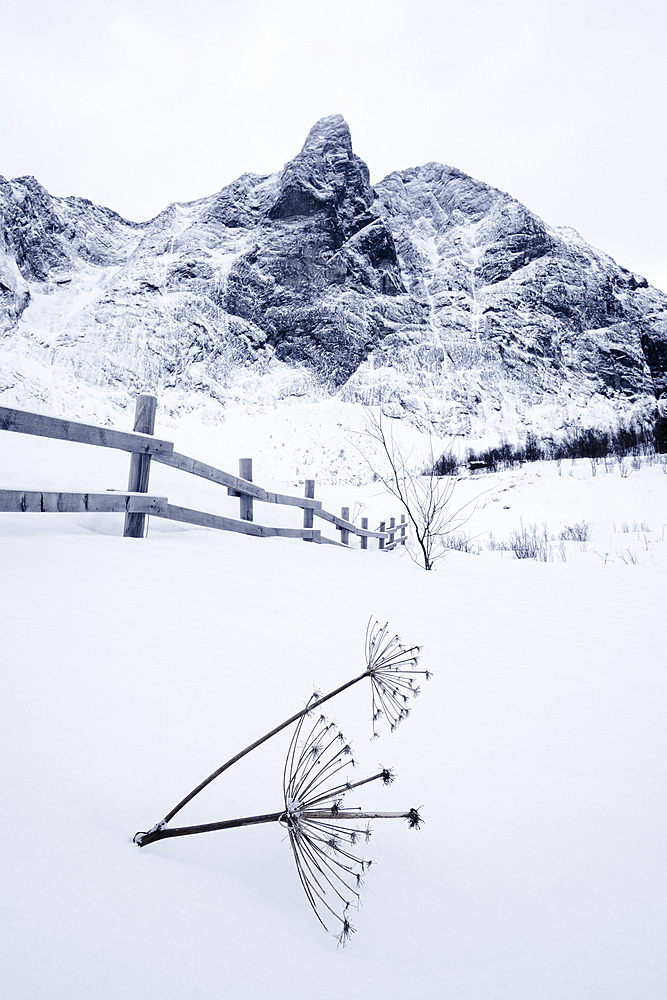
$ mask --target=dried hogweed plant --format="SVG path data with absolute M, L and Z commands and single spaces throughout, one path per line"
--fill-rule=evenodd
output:
M 300 881 L 315 915 L 327 931 L 332 917 L 341 924 L 338 940 L 344 945 L 354 931 L 348 916 L 349 906 L 359 903 L 359 891 L 365 871 L 373 864 L 354 850 L 361 840 L 368 843 L 372 832 L 368 820 L 382 818 L 405 818 L 411 828 L 419 828 L 422 820 L 415 808 L 407 812 L 363 811 L 357 808 L 342 810 L 344 796 L 354 789 L 378 780 L 388 786 L 394 781 L 394 773 L 386 767 L 370 777 L 353 782 L 345 776 L 355 764 L 351 748 L 336 726 L 321 715 L 302 740 L 301 732 L 306 716 L 301 719 L 291 742 L 286 761 L 283 784 L 285 810 L 278 821 L 287 828 Z M 362 820 L 367 821 L 363 831 L 356 825 Z
M 409 715 L 408 701 L 420 693 L 414 677 L 420 674 L 429 679 L 430 672 L 417 669 L 419 647 L 405 648 L 398 636 L 388 637 L 387 627 L 369 623 L 366 638 L 366 671 L 327 694 L 315 693 L 303 709 L 233 757 L 200 784 L 149 831 L 137 833 L 133 840 L 140 848 L 162 839 L 277 821 L 287 829 L 300 881 L 315 915 L 325 929 L 329 929 L 332 918 L 340 923 L 339 943 L 345 945 L 354 931 L 348 916 L 349 906 L 358 904 L 363 875 L 372 862 L 359 856 L 356 848 L 361 840 L 368 842 L 371 832 L 368 820 L 380 818 L 405 818 L 410 828 L 418 829 L 423 820 L 416 809 L 396 812 L 365 812 L 358 808 L 342 809 L 344 797 L 352 790 L 378 780 L 387 786 L 393 782 L 393 771 L 384 767 L 370 777 L 352 782 L 347 776 L 355 765 L 351 748 L 338 728 L 321 715 L 312 723 L 314 711 L 325 702 L 368 676 L 371 680 L 373 738 L 378 736 L 377 724 L 384 716 L 392 730 Z M 294 722 L 297 726 L 289 747 L 284 769 L 283 786 L 284 809 L 277 812 L 187 827 L 169 827 L 168 823 L 194 796 L 225 770 L 270 738 Z M 367 824 L 362 831 L 356 824 L 363 819 Z M 306 719 L 311 726 L 304 736 Z

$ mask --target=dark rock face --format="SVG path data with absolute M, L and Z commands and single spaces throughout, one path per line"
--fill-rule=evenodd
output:
M 272 346 L 278 359 L 304 362 L 336 385 L 344 383 L 390 329 L 383 320 L 383 295 L 394 295 L 403 289 L 392 235 L 386 224 L 369 210 L 374 200 L 366 165 L 353 153 L 349 129 L 340 115 L 318 123 L 311 131 L 300 154 L 286 165 L 277 182 L 274 200 L 259 223 L 252 248 L 237 258 L 229 273 L 225 306 L 228 313 L 250 322 L 262 332 L 262 342 Z
M 395 236 L 403 278 L 414 304 L 410 315 L 418 317 L 417 303 L 426 306 L 417 346 L 410 349 L 419 356 L 429 342 L 442 348 L 443 365 L 454 383 L 457 370 L 479 387 L 478 392 L 519 397 L 522 405 L 538 403 L 541 397 L 562 393 L 583 397 L 595 394 L 628 399 L 658 395 L 663 383 L 666 337 L 667 297 L 584 242 L 575 231 L 551 229 L 514 199 L 447 166 L 431 164 L 393 174 L 377 185 L 376 212 L 386 219 Z M 465 404 L 470 411 L 470 391 Z
M 95 206 L 86 199 L 77 198 L 55 199 L 32 177 L 22 177 L 9 182 L 0 177 L 0 231 L 4 252 L 14 258 L 25 280 L 47 281 L 54 271 L 63 272 L 83 262 L 99 266 L 122 263 L 126 258 L 128 237 L 139 227 L 122 219 L 111 210 Z
M 373 189 L 365 163 L 353 152 L 348 125 L 339 114 L 316 123 L 300 152 L 278 175 L 247 174 L 211 197 L 170 206 L 148 223 L 134 224 L 81 198 L 54 198 L 32 178 L 0 179 L 0 330 L 9 344 L 31 343 L 46 364 L 76 371 L 79 380 L 159 389 L 192 385 L 224 400 L 227 385 L 240 368 L 259 374 L 278 361 L 295 367 L 349 399 L 384 403 L 393 414 L 419 413 L 452 430 L 466 432 L 472 421 L 512 406 L 521 419 L 544 399 L 605 399 L 622 402 L 653 398 L 667 388 L 667 297 L 584 242 L 573 230 L 551 228 L 511 197 L 453 168 L 434 163 L 390 174 Z

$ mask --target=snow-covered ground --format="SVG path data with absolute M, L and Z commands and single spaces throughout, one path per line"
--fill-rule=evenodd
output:
M 667 994 L 665 852 L 667 754 L 665 623 L 667 480 L 663 463 L 618 466 L 562 462 L 465 479 L 456 488 L 454 506 L 466 506 L 470 553 L 449 551 L 431 574 L 417 569 L 405 551 L 367 552 L 194 529 L 152 519 L 147 540 L 122 539 L 117 515 L 0 515 L 3 793 L 0 995 L 5 1000 L 289 998 L 503 1000 L 662 1000 Z M 328 691 L 362 670 L 365 629 L 370 617 L 388 621 L 407 643 L 423 645 L 422 665 L 435 673 L 398 731 L 370 742 L 370 691 L 356 686 L 330 704 L 329 712 L 353 743 L 361 775 L 386 764 L 398 772 L 393 786 L 352 796 L 363 808 L 421 808 L 426 824 L 415 833 L 402 821 L 377 821 L 367 853 L 374 861 L 351 921 L 358 931 L 344 951 L 318 926 L 301 889 L 284 830 L 275 824 L 161 842 L 140 850 L 132 842 L 216 766 L 302 706 L 315 687 Z M 221 425 L 204 427 L 195 417 L 155 429 L 183 452 L 235 472 L 237 456 L 253 455 L 257 483 L 299 493 L 303 477 L 319 473 L 317 495 L 331 511 L 346 506 L 372 523 L 400 511 L 375 483 L 361 485 L 363 462 L 351 441 L 348 418 L 294 405 L 254 419 L 245 411 Z M 127 454 L 0 432 L 3 488 L 97 490 L 126 485 Z M 287 731 L 245 758 L 182 810 L 178 822 L 198 823 L 279 810 Z M 180 504 L 234 515 L 238 503 L 225 490 L 154 464 L 150 490 Z M 547 562 L 520 560 L 501 547 L 522 524 L 546 533 Z M 299 510 L 256 504 L 256 521 L 299 526 Z M 586 541 L 559 538 L 584 521 Z

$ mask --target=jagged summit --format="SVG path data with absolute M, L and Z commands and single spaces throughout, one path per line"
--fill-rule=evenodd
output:
M 368 211 L 374 199 L 367 166 L 352 150 L 352 142 L 349 127 L 341 115 L 334 115 L 322 119 L 312 128 L 300 153 L 285 165 L 280 178 L 280 193 L 270 212 L 270 218 L 278 220 L 312 215 L 323 210 L 328 212 L 332 222 L 337 228 L 341 243 L 374 219 Z
M 53 198 L 34 178 L 0 179 L 0 394 L 17 401 L 47 397 L 55 375 L 79 386 L 108 386 L 127 394 L 148 385 L 177 402 L 194 394 L 218 400 L 337 391 L 347 400 L 382 403 L 388 413 L 428 419 L 444 432 L 474 433 L 488 423 L 512 430 L 531 423 L 540 411 L 555 425 L 593 406 L 610 414 L 634 406 L 647 407 L 667 386 L 667 297 L 586 243 L 574 230 L 552 228 L 514 198 L 454 168 L 435 163 L 393 172 L 372 188 L 366 164 L 353 150 L 349 127 L 341 115 L 331 115 L 314 124 L 299 154 L 271 176 L 247 173 L 208 198 L 170 206 L 149 222 L 133 223 L 82 198 Z

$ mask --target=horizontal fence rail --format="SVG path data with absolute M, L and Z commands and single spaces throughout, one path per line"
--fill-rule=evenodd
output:
M 124 536 L 143 537 L 146 532 L 146 516 L 150 515 L 187 524 L 262 537 L 294 538 L 316 543 L 348 547 L 350 535 L 359 536 L 361 549 L 367 549 L 369 538 L 378 539 L 378 548 L 387 552 L 406 542 L 407 525 L 404 514 L 399 525 L 391 518 L 388 529 L 383 521 L 376 530 L 368 529 L 368 518 L 361 518 L 361 527 L 349 519 L 349 508 L 342 508 L 339 516 L 325 510 L 321 501 L 315 499 L 315 481 L 306 479 L 303 498 L 269 491 L 252 481 L 252 459 L 240 459 L 238 477 L 175 451 L 173 443 L 156 438 L 152 435 L 157 404 L 156 397 L 143 393 L 136 399 L 135 432 L 127 432 L 0 406 L 0 430 L 10 431 L 123 450 L 131 453 L 128 490 L 109 490 L 105 493 L 85 493 L 0 490 L 0 512 L 22 512 L 75 513 L 92 512 L 125 514 Z M 227 488 L 227 494 L 239 498 L 240 515 L 237 519 L 171 504 L 166 497 L 149 495 L 148 485 L 152 460 Z M 254 522 L 254 501 L 295 507 L 303 509 L 303 528 L 265 526 Z M 329 538 L 313 526 L 315 516 L 331 524 L 340 532 L 340 540 Z
M 138 512 L 163 516 L 167 516 L 168 503 L 167 498 L 151 496 L 146 494 L 134 494 L 111 491 L 102 494 L 88 493 L 52 492 L 0 490 L 0 512 L 41 512 L 56 513 L 61 512 L 72 513 L 93 512 L 116 513 Z
M 22 433 L 117 449 L 134 453 L 155 455 L 172 453 L 173 443 L 160 440 L 148 435 L 114 430 L 63 419 L 40 415 L 29 412 L 0 406 L 0 429 Z
M 310 529 L 306 529 L 266 526 L 247 521 L 234 519 L 174 505 L 168 503 L 165 510 L 156 512 L 157 516 L 171 520 L 222 530 L 233 531 L 259 537 L 276 537 L 303 538 L 313 541 L 320 541 L 321 532 Z
M 232 496 L 246 495 L 260 501 L 270 503 L 317 509 L 322 507 L 321 501 L 314 500 L 270 492 L 248 480 L 230 474 L 199 461 L 174 452 L 170 454 L 153 455 L 153 460 L 157 462 L 201 477 L 226 487 Z

